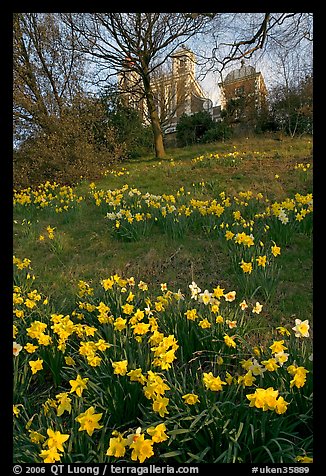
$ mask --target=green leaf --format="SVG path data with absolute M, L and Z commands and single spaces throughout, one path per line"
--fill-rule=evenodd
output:
M 178 450 L 170 452 L 169 452 L 159 455 L 163 458 L 169 458 L 181 455 L 183 453 L 180 451 L 176 451 Z
M 171 430 L 168 432 L 167 433 L 172 436 L 173 435 L 189 433 L 190 431 L 190 429 L 174 429 L 176 430 Z

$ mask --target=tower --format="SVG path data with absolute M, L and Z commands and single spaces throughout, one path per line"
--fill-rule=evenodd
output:
M 171 55 L 172 63 L 170 71 L 166 73 L 151 74 L 151 86 L 159 118 L 164 130 L 175 131 L 177 122 L 182 114 L 190 115 L 203 110 L 211 111 L 212 101 L 207 98 L 204 93 L 195 76 L 196 57 L 194 53 L 184 45 L 183 45 Z M 130 58 L 126 58 L 126 64 L 118 76 L 118 82 L 121 93 L 125 99 L 126 104 L 139 110 L 146 123 L 147 107 L 142 88 L 142 83 L 139 74 L 135 72 Z
M 246 65 L 244 60 L 242 59 L 240 68 L 234 70 L 228 73 L 224 80 L 219 83 L 222 98 L 221 103 L 222 109 L 229 109 L 233 108 L 234 119 L 238 122 L 242 120 L 248 122 L 252 121 L 267 108 L 267 90 L 262 73 L 257 71 L 253 66 Z
M 183 45 L 182 44 L 181 48 L 171 55 L 172 59 L 172 73 L 174 77 L 186 75 L 191 75 L 194 80 L 195 74 L 195 57 L 194 53 Z

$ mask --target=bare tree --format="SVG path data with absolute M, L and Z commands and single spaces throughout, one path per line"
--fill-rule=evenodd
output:
M 52 13 L 14 13 L 13 26 L 13 101 L 14 127 L 16 132 L 31 131 L 36 128 L 46 130 L 51 126 L 51 118 L 61 116 L 65 104 L 71 101 L 77 91 L 81 90 L 80 86 L 82 78 L 83 64 L 80 55 L 75 48 L 75 40 L 73 32 L 60 22 L 59 17 Z
M 270 58 L 276 58 L 280 49 L 287 49 L 287 51 L 304 49 L 307 44 L 311 47 L 313 39 L 313 13 L 217 13 L 211 16 L 211 35 L 206 35 L 206 44 L 202 45 L 201 52 L 197 50 L 197 57 L 200 64 L 205 67 L 203 71 L 203 76 L 209 71 L 218 72 L 221 76 L 223 72 L 235 62 L 244 59 L 256 59 L 259 54 L 260 58 L 267 53 Z
M 283 54 L 280 53 L 276 61 L 278 72 L 277 82 L 271 90 L 270 99 L 271 112 L 282 131 L 293 137 L 297 134 L 308 133 L 312 130 L 313 102 L 312 100 L 313 94 L 313 72 L 311 66 L 303 63 L 301 58 L 297 51 L 284 51 Z
M 167 59 L 180 44 L 200 32 L 208 25 L 211 19 L 206 15 L 195 16 L 183 13 L 82 13 L 80 14 L 69 14 L 65 16 L 66 21 L 80 34 L 83 39 L 79 44 L 79 49 L 95 61 L 102 72 L 106 72 L 106 79 L 124 70 L 135 73 L 139 77 L 146 102 L 152 128 L 156 157 L 161 158 L 165 153 L 160 122 L 151 82 L 153 71 Z

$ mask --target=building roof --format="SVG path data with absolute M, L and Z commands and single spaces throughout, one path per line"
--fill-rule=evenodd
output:
M 243 61 L 242 64 L 240 68 L 234 70 L 227 74 L 226 79 L 225 77 L 224 83 L 232 82 L 246 77 L 251 76 L 256 74 L 256 69 L 252 66 L 245 66 Z
M 169 56 L 174 57 L 176 57 L 186 55 L 192 54 L 190 55 L 194 56 L 194 54 L 192 50 L 188 47 L 183 44 L 179 46 L 180 47 Z

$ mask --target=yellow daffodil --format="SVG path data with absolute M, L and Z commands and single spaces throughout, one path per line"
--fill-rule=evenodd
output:
M 71 387 L 70 393 L 76 392 L 76 394 L 80 397 L 81 397 L 83 390 L 87 388 L 87 383 L 89 379 L 89 378 L 82 379 L 80 375 L 78 373 L 76 380 L 69 380 L 69 382 L 72 388 Z
M 222 389 L 222 385 L 226 385 L 227 383 L 221 380 L 220 376 L 214 377 L 214 376 L 212 372 L 208 372 L 210 373 L 203 373 L 203 382 L 206 388 L 213 391 L 221 391 Z
M 198 402 L 199 402 L 199 396 L 193 393 L 189 393 L 182 396 L 182 397 L 185 401 L 185 403 L 189 405 L 193 405 Z
M 49 437 L 44 444 L 47 445 L 49 449 L 54 448 L 55 450 L 63 452 L 64 451 L 63 444 L 65 442 L 69 439 L 70 435 L 66 434 L 62 434 L 58 431 L 52 431 L 54 430 L 48 428 L 47 433 Z
M 169 438 L 167 434 L 165 433 L 166 429 L 166 427 L 164 423 L 160 423 L 162 424 L 159 424 L 155 427 L 150 427 L 146 430 L 149 435 L 150 435 L 153 442 L 155 443 L 159 443 L 164 441 L 168 439 Z
M 116 437 L 110 438 L 109 443 L 109 447 L 106 453 L 107 456 L 122 457 L 124 456 L 126 451 L 126 447 L 129 441 L 120 434 L 119 433 Z
M 89 407 L 86 411 L 82 413 L 77 417 L 76 416 L 75 420 L 80 423 L 80 427 L 78 431 L 86 431 L 90 437 L 92 435 L 95 429 L 100 429 L 104 427 L 98 423 L 101 418 L 103 413 L 96 414 L 93 406 Z
M 154 455 L 153 446 L 153 441 L 149 439 L 145 439 L 144 435 L 142 433 L 129 447 L 133 450 L 131 454 L 131 458 L 134 462 L 135 461 L 139 460 L 140 463 L 144 463 L 145 459 L 149 458 Z
M 41 451 L 40 456 L 43 460 L 44 463 L 55 463 L 56 461 L 60 461 L 61 457 L 60 452 L 59 454 L 57 450 L 55 447 L 51 447 L 51 448 L 44 450 Z
M 39 370 L 43 369 L 43 361 L 42 359 L 38 359 L 35 361 L 29 361 L 29 364 L 31 368 L 33 374 L 37 373 Z
M 224 336 L 224 341 L 227 346 L 230 347 L 236 348 L 236 343 L 233 338 L 227 335 Z
M 127 369 L 128 361 L 126 360 L 121 360 L 123 361 L 112 362 L 112 366 L 114 370 L 114 374 L 123 376 L 127 373 Z

